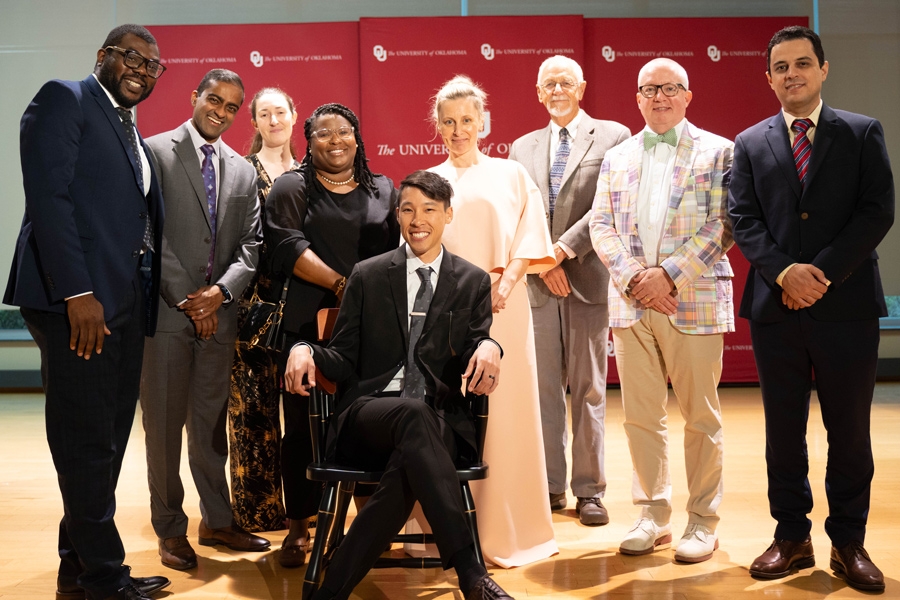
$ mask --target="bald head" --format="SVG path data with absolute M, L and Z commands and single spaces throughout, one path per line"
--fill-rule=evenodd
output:
M 677 76 L 677 80 L 670 83 L 679 83 L 683 85 L 685 89 L 690 89 L 687 72 L 681 65 L 672 59 L 664 58 L 656 58 L 645 64 L 641 69 L 638 76 L 638 86 L 646 84 L 645 78 L 649 73 L 661 68 L 672 72 Z

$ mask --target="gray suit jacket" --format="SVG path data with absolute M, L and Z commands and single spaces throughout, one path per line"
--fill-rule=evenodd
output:
M 606 151 L 631 136 L 628 128 L 616 122 L 591 119 L 587 114 L 583 114 L 580 124 L 574 134 L 570 153 L 555 206 L 552 225 L 549 220 L 549 203 L 550 146 L 551 130 L 550 125 L 519 138 L 511 146 L 509 158 L 521 163 L 541 190 L 553 242 L 561 241 L 577 254 L 577 258 L 563 261 L 562 266 L 568 278 L 574 297 L 586 303 L 604 305 L 607 301 L 608 273 L 593 249 L 589 232 L 589 219 L 601 164 Z M 527 285 L 531 306 L 540 307 L 546 303 L 552 293 L 538 275 L 529 275 Z
M 167 218 L 163 233 L 159 317 L 157 330 L 163 332 L 181 331 L 185 326 L 187 318 L 176 306 L 190 294 L 206 284 L 205 277 L 209 255 L 211 230 L 200 162 L 185 123 L 178 128 L 147 139 L 162 189 Z M 210 283 L 223 283 L 235 298 L 240 297 L 255 272 L 261 238 L 255 168 L 223 142 L 218 166 L 219 180 L 217 211 L 217 241 Z M 219 309 L 216 339 L 221 343 L 232 343 L 237 337 L 237 303 L 233 302 Z

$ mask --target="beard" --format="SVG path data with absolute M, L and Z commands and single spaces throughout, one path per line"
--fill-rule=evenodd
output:
M 125 108 L 131 108 L 141 102 L 149 96 L 154 86 L 149 86 L 145 87 L 141 95 L 136 99 L 126 95 L 122 92 L 123 78 L 117 75 L 112 64 L 104 61 L 97 75 L 98 80 L 103 86 L 113 97 L 118 105 Z

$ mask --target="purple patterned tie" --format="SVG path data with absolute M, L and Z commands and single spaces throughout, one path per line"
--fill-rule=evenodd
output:
M 570 149 L 568 141 L 568 132 L 566 128 L 561 128 L 559 135 L 559 143 L 556 155 L 550 171 L 550 182 L 548 203 L 549 205 L 549 212 L 551 220 L 555 209 L 555 204 L 560 188 L 568 157 L 570 153 Z
M 215 150 L 213 146 L 209 144 L 205 144 L 200 148 L 204 154 L 201 171 L 204 183 L 207 199 L 211 233 L 210 251 L 206 273 L 206 281 L 209 282 L 211 278 L 215 253 L 217 222 L 217 205 L 216 178 L 213 164 L 215 154 Z
M 792 149 L 795 164 L 802 189 L 804 188 L 808 171 L 809 162 L 811 155 L 811 143 L 807 135 L 808 129 L 814 125 L 811 119 L 797 119 L 792 122 L 791 129 L 796 133 Z

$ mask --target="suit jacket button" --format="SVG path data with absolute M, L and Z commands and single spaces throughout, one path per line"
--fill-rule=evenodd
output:
M 205 237 L 204 240 L 204 242 L 208 244 L 211 243 L 211 237 Z
M 204 275 L 206 271 L 206 267 L 198 267 L 198 272 L 200 273 L 204 273 Z
M 806 220 L 810 217 L 809 216 L 807 212 L 803 212 L 800 216 L 802 220 Z
M 142 212 L 139 214 L 139 218 L 142 219 L 146 219 L 148 215 L 147 214 L 146 212 Z
M 137 257 L 140 255 L 140 251 L 138 250 L 136 250 L 132 252 L 132 257 Z

